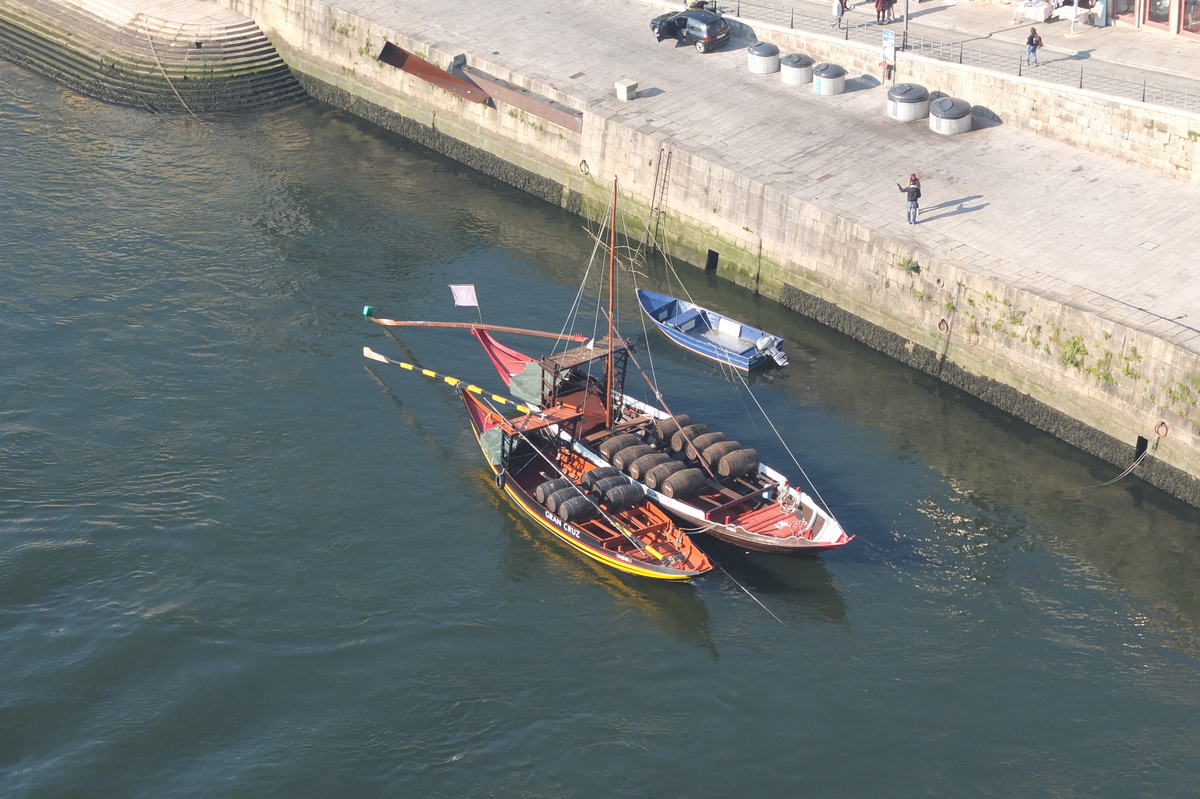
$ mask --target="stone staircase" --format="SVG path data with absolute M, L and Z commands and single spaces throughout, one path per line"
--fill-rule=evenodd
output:
M 179 21 L 164 19 L 112 0 L 0 0 L 0 55 L 76 91 L 109 102 L 160 111 L 219 112 L 256 110 L 306 100 L 306 93 L 256 22 L 211 3 L 174 1 L 163 9 Z M 141 8 L 154 9 L 153 0 L 141 4 Z

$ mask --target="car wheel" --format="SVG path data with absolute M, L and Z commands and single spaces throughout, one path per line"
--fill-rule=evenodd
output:
M 698 40 L 695 44 L 696 49 L 699 53 L 703 54 L 707 52 L 707 45 L 703 40 Z
M 660 27 L 658 26 L 652 26 L 652 33 L 657 41 L 661 42 L 663 38 L 661 34 Z

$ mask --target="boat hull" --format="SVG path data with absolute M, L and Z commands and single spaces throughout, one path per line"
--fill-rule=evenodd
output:
M 787 359 L 782 350 L 783 340 L 726 316 L 686 301 L 644 289 L 636 291 L 640 308 L 660 331 L 674 343 L 702 357 L 746 371 L 772 363 L 787 365 Z
M 701 532 L 706 532 L 726 542 L 761 551 L 801 554 L 838 548 L 852 541 L 835 518 L 805 493 L 791 486 L 785 476 L 761 462 L 755 466 L 754 482 L 763 489 L 743 494 L 740 503 L 722 508 L 718 501 L 710 501 L 706 509 L 693 500 L 672 497 L 643 484 L 646 495 L 662 508 Z M 474 333 L 488 353 L 504 380 L 509 381 L 533 359 L 495 341 L 481 330 Z M 623 417 L 616 426 L 628 429 L 640 425 L 644 430 L 656 422 L 670 417 L 665 411 L 623 394 L 621 404 Z M 556 429 L 557 435 L 573 452 L 597 466 L 608 465 L 609 461 L 600 452 L 599 443 L 614 431 L 599 430 L 584 443 L 567 429 Z M 604 405 L 589 388 L 589 397 L 579 403 L 579 408 Z M 603 419 L 597 418 L 596 425 L 603 425 Z
M 562 519 L 538 501 L 534 495 L 532 483 L 506 474 L 500 464 L 494 462 L 489 448 L 483 439 L 484 431 L 496 426 L 499 418 L 467 391 L 459 391 L 469 413 L 472 431 L 499 488 L 529 519 L 575 550 L 600 563 L 623 572 L 649 578 L 672 581 L 692 580 L 713 568 L 706 556 L 656 508 L 646 500 L 642 506 L 620 511 L 610 511 L 607 516 L 613 524 L 593 520 L 577 524 Z M 644 540 L 635 534 L 648 529 L 653 530 Z M 613 527 L 627 531 L 625 536 L 615 534 Z

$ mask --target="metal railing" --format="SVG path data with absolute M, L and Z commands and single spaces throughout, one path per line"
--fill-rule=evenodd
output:
M 1021 45 L 986 44 L 980 40 L 944 39 L 908 32 L 906 42 L 904 32 L 896 30 L 897 48 L 937 60 L 973 66 L 1018 76 L 1035 76 L 1039 80 L 1194 112 L 1200 112 L 1200 82 L 1182 79 L 1174 86 L 1162 82 L 1138 81 L 1082 65 L 1076 59 L 1046 60 L 1033 72 L 1023 62 L 1025 47 Z M 740 19 L 756 21 L 790 29 L 833 35 L 834 19 L 832 13 L 816 14 L 809 11 L 748 0 L 730 0 L 719 3 L 708 2 L 707 8 Z M 843 16 L 841 29 L 835 32 L 846 40 L 877 46 L 881 46 L 881 28 L 873 22 L 849 24 Z M 1043 49 L 1042 56 L 1050 54 Z

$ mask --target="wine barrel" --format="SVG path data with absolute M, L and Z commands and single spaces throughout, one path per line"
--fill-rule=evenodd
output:
M 620 474 L 619 470 L 611 466 L 601 466 L 584 473 L 581 482 L 585 488 L 590 489 L 598 481 L 605 478 Z
M 692 440 L 692 444 L 687 447 L 687 457 L 692 460 L 698 459 L 700 455 L 707 447 L 725 440 L 726 434 L 719 432 L 712 432 L 695 436 Z
M 652 489 L 658 490 L 662 481 L 671 475 L 686 468 L 685 464 L 679 461 L 670 460 L 650 469 L 645 476 L 644 481 L 647 486 Z
M 560 504 L 573 497 L 581 496 L 579 489 L 573 485 L 560 489 L 549 496 L 544 504 L 553 513 L 557 513 Z
M 634 434 L 627 433 L 611 437 L 603 441 L 599 447 L 599 452 L 604 459 L 610 462 L 614 454 L 625 447 L 640 443 L 641 439 Z
M 661 483 L 659 491 L 666 496 L 672 498 L 683 498 L 693 495 L 705 484 L 706 480 L 704 473 L 700 469 L 694 468 L 682 470 L 670 475 Z
M 540 504 L 545 504 L 549 496 L 557 491 L 572 485 L 571 481 L 564 478 L 560 478 L 542 483 L 535 489 L 535 498 Z
M 639 484 L 627 483 L 623 485 L 616 486 L 605 492 L 604 502 L 608 509 L 613 511 L 625 509 L 639 502 L 644 496 L 644 490 Z
M 660 440 L 665 441 L 669 441 L 672 435 L 682 427 L 686 427 L 692 423 L 690 417 L 686 414 L 680 414 L 675 416 L 660 420 L 656 422 L 656 432 Z
M 592 492 L 597 495 L 602 496 L 611 490 L 622 485 L 627 485 L 631 484 L 629 478 L 622 474 L 618 473 L 595 482 L 592 487 Z
M 734 451 L 725 455 L 717 462 L 717 474 L 722 477 L 734 478 L 742 476 L 757 469 L 759 462 L 756 450 L 748 448 Z
M 578 522 L 583 521 L 595 515 L 597 510 L 592 501 L 586 496 L 577 495 L 562 502 L 558 507 L 556 515 L 565 522 Z
M 670 446 L 673 451 L 678 452 L 683 451 L 685 447 L 689 446 L 689 440 L 696 438 L 698 436 L 709 432 L 707 425 L 701 424 L 693 424 L 682 428 L 674 433 L 671 438 Z
M 628 471 L 629 466 L 639 458 L 645 455 L 653 453 L 655 450 L 653 446 L 646 444 L 636 444 L 622 449 L 614 454 L 611 460 L 613 466 L 624 471 Z
M 710 468 L 715 469 L 720 458 L 732 452 L 743 448 L 740 442 L 725 440 L 704 448 L 701 454 L 702 459 Z
M 664 453 L 652 452 L 639 458 L 629 466 L 628 472 L 631 477 L 636 480 L 644 480 L 647 472 L 654 467 L 670 460 L 670 456 Z

